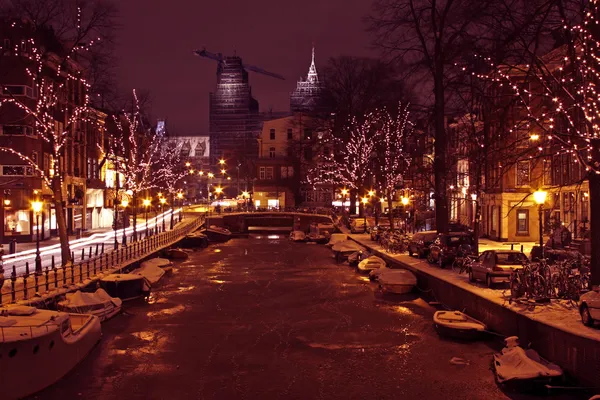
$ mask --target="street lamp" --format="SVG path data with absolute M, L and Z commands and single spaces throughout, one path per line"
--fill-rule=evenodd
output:
M 220 165 L 225 165 L 225 160 L 224 159 L 220 159 L 219 162 Z
M 405 196 L 404 195 L 401 199 L 401 203 L 404 207 L 405 217 L 405 230 L 408 234 L 408 210 L 406 209 L 409 203 L 409 198 Z
M 151 204 L 151 200 L 149 199 L 144 199 L 143 201 L 143 205 L 145 208 L 145 222 L 146 228 L 145 236 L 148 237 L 148 208 Z
M 166 231 L 165 224 L 164 207 L 166 203 L 166 198 L 162 197 L 159 200 L 161 204 L 162 222 L 162 230 L 164 233 L 165 229 Z
M 362 199 L 363 207 L 364 226 L 364 232 L 366 233 L 367 226 L 366 209 L 366 204 L 367 204 L 369 200 L 367 197 L 363 197 Z
M 39 217 L 42 210 L 43 204 L 41 201 L 37 200 L 31 203 L 36 219 L 36 247 L 35 268 L 36 274 L 42 274 L 42 263 L 40 253 L 40 240 Z
M 347 194 L 348 196 L 349 191 L 345 188 L 343 188 L 342 190 L 341 188 L 342 200 L 342 211 L 345 211 L 345 201 Z
M 539 230 L 539 237 L 541 252 L 541 258 L 544 258 L 544 254 L 543 231 L 543 219 L 542 221 L 543 206 L 546 200 L 547 192 L 540 189 L 533 193 L 534 200 L 538 205 Z
M 126 207 L 127 207 L 129 203 L 127 199 L 123 198 L 121 202 L 121 205 L 123 209 L 123 228 L 122 241 L 122 245 L 125 246 L 127 245 L 126 228 Z
M 177 199 L 179 199 L 179 204 L 181 208 L 180 212 L 179 213 L 179 223 L 182 219 L 183 221 L 183 198 L 184 196 L 182 192 L 178 192 L 177 195 Z

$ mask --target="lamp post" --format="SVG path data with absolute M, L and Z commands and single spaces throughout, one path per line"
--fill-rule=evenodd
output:
M 36 200 L 31 203 L 36 219 L 36 249 L 35 266 L 35 270 L 36 274 L 42 274 L 42 264 L 40 252 L 40 240 L 39 217 L 42 210 L 43 204 L 40 200 Z
M 404 196 L 401 198 L 401 202 L 404 207 L 405 217 L 405 230 L 407 234 L 408 232 L 408 212 L 407 207 L 409 203 L 409 198 Z
M 170 216 L 170 230 L 173 230 L 174 224 L 174 207 L 175 209 L 174 195 L 172 191 L 170 194 L 171 211 Z
M 538 205 L 539 230 L 539 237 L 541 252 L 541 258 L 544 259 L 544 254 L 543 231 L 543 206 L 546 200 L 547 192 L 540 189 L 533 193 L 534 200 Z
M 143 205 L 145 209 L 145 236 L 148 237 L 148 208 L 151 204 L 151 200 L 149 199 L 144 199 L 143 201 Z
M 349 191 L 345 188 L 344 187 L 341 191 L 342 197 L 342 211 L 344 214 L 345 210 L 345 206 L 346 196 L 348 195 Z
M 177 199 L 179 199 L 179 204 L 181 208 L 180 212 L 179 213 L 179 218 L 178 222 L 181 222 L 183 219 L 183 197 L 184 197 L 182 192 L 178 192 L 177 195 Z
M 122 245 L 125 246 L 127 245 L 126 226 L 126 219 L 127 217 L 126 212 L 126 208 L 128 205 L 128 200 L 124 197 L 121 202 L 121 205 L 123 209 L 123 226 L 122 241 Z
M 367 225 L 366 208 L 366 204 L 367 204 L 369 200 L 367 197 L 363 197 L 362 199 L 363 207 L 364 226 L 364 233 L 366 233 Z
M 166 203 L 166 198 L 162 197 L 159 199 L 161 205 L 162 223 L 162 229 L 163 233 L 166 229 L 165 224 L 165 222 L 164 207 Z

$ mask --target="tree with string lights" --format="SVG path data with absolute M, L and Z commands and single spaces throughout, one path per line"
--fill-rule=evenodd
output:
M 539 152 L 557 155 L 570 154 L 585 167 L 589 178 L 591 214 L 590 223 L 592 258 L 591 267 L 592 276 L 591 284 L 600 285 L 600 210 L 600 203 L 596 199 L 600 198 L 600 97 L 597 89 L 600 85 L 600 30 L 598 26 L 600 15 L 598 0 L 591 0 L 588 4 L 581 23 L 568 23 L 566 17 L 563 24 L 565 44 L 542 56 L 530 52 L 530 63 L 515 65 L 496 65 L 491 57 L 481 57 L 487 62 L 493 72 L 489 74 L 479 74 L 479 78 L 493 80 L 500 85 L 507 85 L 515 98 L 519 100 L 529 123 L 539 131 Z
M 137 95 L 136 90 L 132 90 L 133 106 L 131 112 L 122 111 L 112 118 L 117 129 L 111 143 L 107 157 L 116 160 L 115 170 L 124 176 L 124 185 L 123 190 L 132 194 L 132 205 L 134 222 L 133 227 L 133 240 L 137 240 L 137 229 L 136 225 L 137 211 L 137 196 L 142 192 L 159 186 L 165 171 L 157 175 L 156 170 L 161 165 L 164 154 L 160 152 L 166 139 L 157 134 L 153 133 L 150 128 L 144 126 L 144 118 Z
M 393 229 L 393 199 L 396 193 L 396 188 L 403 184 L 407 172 L 410 165 L 410 158 L 405 148 L 407 140 L 414 130 L 414 125 L 410 120 L 409 104 L 404 105 L 400 102 L 394 115 L 384 110 L 380 112 L 378 118 L 378 140 L 375 142 L 377 157 L 374 167 L 375 180 L 379 191 L 383 194 L 382 199 L 386 199 L 389 211 L 389 217 L 390 225 Z
M 185 166 L 184 158 L 181 151 L 182 143 L 178 147 L 175 142 L 171 141 L 164 137 L 160 139 L 159 153 L 157 162 L 153 169 L 157 186 L 162 188 L 169 194 L 171 206 L 170 228 L 173 229 L 174 223 L 174 199 L 176 194 L 181 191 L 181 184 L 183 180 L 190 172 Z
M 61 160 L 65 158 L 68 147 L 73 141 L 76 132 L 94 124 L 93 111 L 89 106 L 89 96 L 90 86 L 85 78 L 84 70 L 79 63 L 73 61 L 78 55 L 86 53 L 94 43 L 94 39 L 87 41 L 88 35 L 84 32 L 88 27 L 81 24 L 82 16 L 80 11 L 77 16 L 77 24 L 78 34 L 74 43 L 70 43 L 68 47 L 62 45 L 54 52 L 50 52 L 46 46 L 39 43 L 37 36 L 48 38 L 36 31 L 26 23 L 14 22 L 10 26 L 13 38 L 20 38 L 20 45 L 7 49 L 0 49 L 0 54 L 7 55 L 20 56 L 23 61 L 20 65 L 24 76 L 29 80 L 32 93 L 28 96 L 12 92 L 10 88 L 1 82 L 4 96 L 0 100 L 0 106 L 8 111 L 12 109 L 21 114 L 26 124 L 32 127 L 34 136 L 41 140 L 43 149 L 49 158 L 47 165 L 42 165 L 40 161 L 14 148 L 5 139 L 1 142 L 0 151 L 17 157 L 30 170 L 41 177 L 44 185 L 51 189 L 57 225 L 61 246 L 61 261 L 64 266 L 72 262 L 69 243 L 65 211 L 65 165 Z M 8 58 L 0 61 L 8 63 Z M 83 96 L 73 94 L 83 93 Z

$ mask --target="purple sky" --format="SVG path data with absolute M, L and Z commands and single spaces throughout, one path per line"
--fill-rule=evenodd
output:
M 365 56 L 373 54 L 361 18 L 369 11 L 371 0 L 305 0 L 292 7 L 288 1 L 274 0 L 233 0 L 225 1 L 209 0 L 194 2 L 187 0 L 129 0 L 119 2 L 122 26 L 118 34 L 119 45 L 116 52 L 120 60 L 117 72 L 121 89 L 125 91 L 135 88 L 150 90 L 152 97 L 152 113 L 154 117 L 167 117 L 170 132 L 181 135 L 208 133 L 208 93 L 214 90 L 216 83 L 216 62 L 193 55 L 191 51 L 205 47 L 208 51 L 230 55 L 235 51 L 245 62 L 283 75 L 287 80 L 283 81 L 254 73 L 249 73 L 254 97 L 258 99 L 262 112 L 272 106 L 274 110 L 289 110 L 289 92 L 294 89 L 299 76 L 306 76 L 310 62 L 311 42 L 315 41 L 317 70 L 332 56 L 345 55 Z

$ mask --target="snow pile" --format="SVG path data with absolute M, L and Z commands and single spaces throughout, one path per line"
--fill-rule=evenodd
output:
M 414 286 L 417 282 L 415 275 L 411 272 L 407 270 L 401 269 L 386 269 L 379 274 L 379 282 L 383 284 L 396 285 L 410 285 Z
M 507 338 L 507 347 L 503 348 L 501 352 L 494 355 L 494 364 L 498 380 L 500 383 L 512 380 L 525 380 L 539 378 L 550 378 L 562 376 L 563 372 L 559 366 L 548 361 L 540 357 L 536 351 L 532 349 L 525 350 L 517 345 L 516 337 Z
M 172 264 L 170 260 L 164 258 L 156 257 L 158 258 L 153 258 L 149 260 L 145 261 L 141 263 L 141 267 L 143 268 L 150 265 L 158 267 L 166 267 L 171 265 Z
M 361 261 L 358 265 L 358 269 L 364 271 L 369 271 L 376 270 L 381 268 L 385 268 L 386 264 L 384 260 L 381 258 L 377 256 L 371 256 Z
M 364 250 L 360 245 L 353 241 L 347 240 L 334 244 L 331 249 L 335 252 L 352 252 L 357 251 Z

